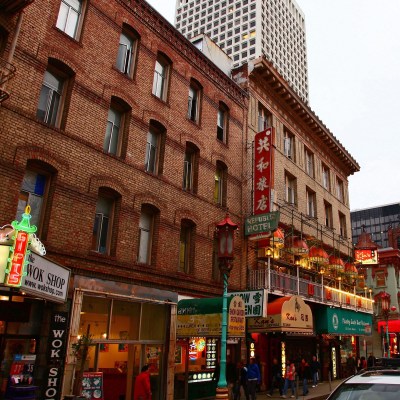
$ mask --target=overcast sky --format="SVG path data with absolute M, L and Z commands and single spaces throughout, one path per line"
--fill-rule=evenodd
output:
M 310 107 L 361 166 L 361 170 L 349 178 L 350 208 L 353 210 L 400 202 L 400 117 L 400 0 L 295 0 L 305 14 L 307 38 L 309 93 Z M 151 5 L 173 24 L 176 0 L 147 0 Z

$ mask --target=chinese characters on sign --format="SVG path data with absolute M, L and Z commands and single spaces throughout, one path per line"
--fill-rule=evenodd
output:
M 369 264 L 367 265 L 374 264 L 378 264 L 378 253 L 376 250 L 368 249 L 356 249 L 354 252 L 356 261 L 360 262 L 362 264 Z
M 272 148 L 272 144 L 274 139 L 274 128 L 270 127 L 263 131 L 256 134 L 255 139 L 254 175 L 254 214 L 262 214 L 270 212 L 271 204 L 270 193 L 271 195 Z

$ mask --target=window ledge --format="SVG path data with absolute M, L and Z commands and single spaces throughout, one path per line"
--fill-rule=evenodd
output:
M 136 83 L 136 81 L 133 77 L 129 75 L 124 73 L 118 69 L 115 65 L 112 65 L 112 69 L 117 72 L 120 76 L 132 82 Z
M 53 25 L 53 28 L 58 32 L 73 42 L 77 45 L 81 47 L 83 47 L 83 46 L 80 40 L 78 40 L 72 37 L 60 29 L 55 25 Z
M 160 98 L 152 93 L 151 92 L 152 97 L 159 102 L 168 107 L 170 107 L 170 106 L 169 102 Z
M 89 253 L 92 256 L 103 259 L 107 260 L 111 260 L 115 261 L 117 257 L 106 254 L 100 253 L 94 250 L 90 250 Z
M 199 121 L 195 121 L 191 119 L 186 115 L 186 120 L 190 123 L 196 126 L 197 128 L 201 128 L 201 126 Z

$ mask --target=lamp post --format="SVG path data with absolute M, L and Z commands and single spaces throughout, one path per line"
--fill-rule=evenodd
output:
M 386 322 L 386 338 L 387 354 L 390 359 L 390 347 L 389 332 L 388 327 L 389 311 L 393 311 L 392 312 L 396 311 L 396 307 L 394 306 L 389 307 L 390 305 L 390 296 L 387 292 L 383 292 L 380 296 L 381 304 L 381 308 L 382 314 Z
M 220 373 L 217 385 L 216 396 L 217 399 L 228 399 L 228 387 L 226 379 L 226 353 L 227 331 L 227 299 L 228 281 L 230 273 L 233 267 L 234 251 L 234 233 L 238 226 L 232 222 L 228 213 L 224 220 L 218 223 L 216 226 L 218 237 L 218 251 L 219 267 L 223 276 L 223 291 L 222 314 L 221 339 Z

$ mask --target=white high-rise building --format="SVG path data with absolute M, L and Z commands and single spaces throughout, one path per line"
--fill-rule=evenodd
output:
M 202 33 L 207 35 L 233 59 L 233 66 L 237 67 L 246 62 L 263 55 L 267 58 L 304 101 L 308 103 L 308 87 L 305 26 L 304 14 L 294 0 L 176 0 L 175 26 L 180 32 L 190 39 Z

